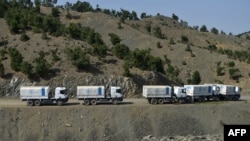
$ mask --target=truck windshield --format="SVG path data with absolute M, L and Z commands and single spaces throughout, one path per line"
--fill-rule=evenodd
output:
M 68 92 L 65 90 L 60 90 L 60 94 L 66 94 Z
M 121 93 L 121 89 L 116 89 L 116 93 Z
M 186 93 L 186 89 L 182 89 L 182 93 Z

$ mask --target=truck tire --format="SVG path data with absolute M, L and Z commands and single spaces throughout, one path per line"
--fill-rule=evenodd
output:
M 157 99 L 152 98 L 151 100 L 151 104 L 156 105 L 157 103 Z
M 60 99 L 58 102 L 57 100 L 57 105 L 60 106 L 64 105 L 63 104 L 63 103 Z
M 158 99 L 158 103 L 160 104 L 164 104 L 164 100 L 162 99 Z
M 41 101 L 39 100 L 35 100 L 35 104 L 34 102 L 35 106 L 40 106 L 41 105 Z
M 117 99 L 113 99 L 112 102 L 115 106 L 116 105 L 118 104 L 118 100 Z
M 86 106 L 90 105 L 90 100 L 86 99 L 87 100 L 84 100 L 85 105 L 88 105 Z
M 97 103 L 98 102 L 94 99 L 91 100 L 91 105 L 96 105 Z
M 28 100 L 27 102 L 27 106 L 33 106 L 34 104 L 35 103 L 31 100 Z

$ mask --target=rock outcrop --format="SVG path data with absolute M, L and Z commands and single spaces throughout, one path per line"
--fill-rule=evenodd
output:
M 0 87 L 1 87 L 0 92 L 2 96 L 10 96 L 17 97 L 19 96 L 19 92 L 20 86 L 24 85 L 28 86 L 39 85 L 49 85 L 53 89 L 58 86 L 63 86 L 67 88 L 69 96 L 74 97 L 76 96 L 76 87 L 80 85 L 104 85 L 107 93 L 111 85 L 112 86 L 120 86 L 124 95 L 124 97 L 129 98 L 137 98 L 141 97 L 142 87 L 144 85 L 153 85 L 151 84 L 160 85 L 170 85 L 170 81 L 167 78 L 160 74 L 155 72 L 149 72 L 141 75 L 133 75 L 133 77 L 127 77 L 112 75 L 107 76 L 105 75 L 95 75 L 97 76 L 89 75 L 74 76 L 66 75 L 62 76 L 49 79 L 50 80 L 43 80 L 36 82 L 25 78 L 17 77 L 13 77 L 13 78 L 9 80 L 5 80 L 5 81 Z

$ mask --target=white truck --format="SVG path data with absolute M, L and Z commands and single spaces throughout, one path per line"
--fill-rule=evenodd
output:
M 231 85 L 217 84 L 216 85 L 217 89 L 219 98 L 221 99 L 219 100 L 239 100 L 240 96 L 240 90 L 238 86 Z
M 103 86 L 77 86 L 77 99 L 79 100 L 83 100 L 85 105 L 96 105 L 97 103 L 104 102 L 112 101 L 113 104 L 118 104 L 118 102 L 122 102 L 123 100 L 123 95 L 121 89 L 121 87 L 112 86 L 110 87 L 110 91 L 105 92 L 105 87 Z
M 186 88 L 186 92 L 187 96 L 191 98 L 192 100 L 192 102 L 197 101 L 202 102 L 213 97 L 214 93 L 213 88 L 213 86 L 208 84 L 209 85 L 184 85 L 184 88 Z
M 61 106 L 68 101 L 68 97 L 66 93 L 66 88 L 64 87 L 57 87 L 55 88 L 54 97 L 51 91 L 49 86 L 21 86 L 20 89 L 20 99 L 23 101 L 27 101 L 27 105 L 30 106 L 39 106 L 43 104 L 56 104 L 60 106 Z
M 183 87 L 174 86 L 173 89 L 171 86 L 165 85 L 144 85 L 143 87 L 143 91 L 142 93 L 143 97 L 147 99 L 150 104 L 163 104 L 166 102 L 177 102 L 182 103 L 190 101 L 187 98 L 185 88 Z

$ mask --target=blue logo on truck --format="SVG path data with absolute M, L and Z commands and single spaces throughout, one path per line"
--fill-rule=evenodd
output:
M 212 89 L 212 87 L 210 85 L 208 88 L 208 93 L 211 93 Z
M 43 88 L 41 89 L 42 93 L 42 96 L 45 96 L 45 88 Z
M 98 87 L 98 95 L 102 95 L 102 88 L 100 87 Z
M 166 95 L 170 94 L 169 93 L 169 88 L 166 88 Z

